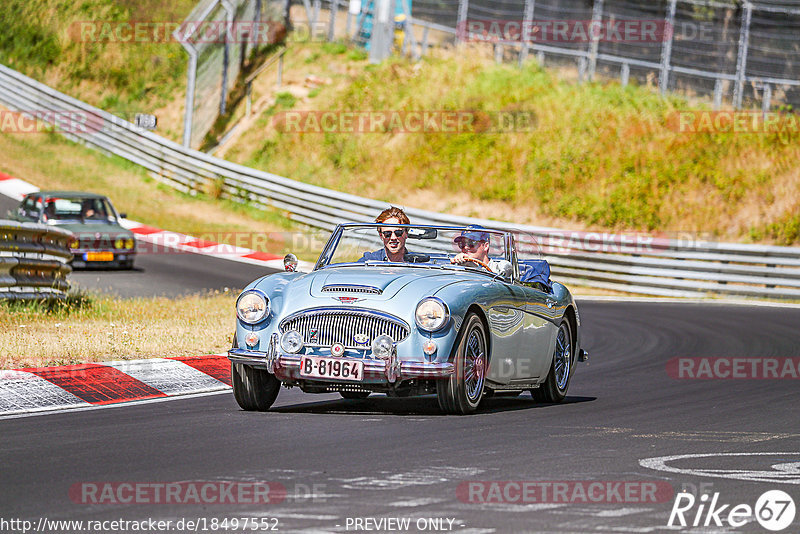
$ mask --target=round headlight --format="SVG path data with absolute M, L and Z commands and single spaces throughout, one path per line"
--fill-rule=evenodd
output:
M 384 334 L 376 337 L 372 342 L 372 355 L 381 359 L 389 359 L 391 355 L 393 347 L 393 342 L 392 338 Z
M 269 300 L 261 291 L 255 290 L 249 290 L 242 293 L 237 300 L 236 306 L 238 318 L 244 322 L 250 324 L 254 324 L 264 319 L 269 313 Z
M 79 248 L 79 242 L 77 239 L 75 240 L 70 241 L 69 246 L 71 249 L 75 249 Z
M 434 331 L 439 330 L 445 326 L 449 319 L 449 310 L 446 304 L 441 300 L 435 297 L 428 297 L 419 302 L 416 309 L 415 316 L 415 320 L 418 327 L 427 331 Z
M 129 250 L 134 248 L 134 239 L 132 238 L 127 238 L 125 241 L 124 246 L 125 244 L 125 248 Z
M 300 351 L 304 346 L 303 336 L 299 332 L 292 330 L 289 331 L 285 332 L 281 338 L 280 344 L 284 351 L 288 353 L 294 354 Z
M 124 240 L 123 238 L 119 238 L 114 241 L 114 248 L 116 249 L 120 249 L 124 247 Z

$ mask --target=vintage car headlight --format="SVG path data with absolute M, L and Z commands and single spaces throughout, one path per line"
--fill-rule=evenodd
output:
M 447 305 L 440 299 L 436 297 L 428 297 L 419 302 L 416 309 L 415 316 L 415 320 L 418 327 L 427 331 L 436 331 L 441 329 L 448 323 L 450 315 Z
M 389 359 L 391 355 L 393 347 L 393 339 L 389 336 L 384 334 L 376 337 L 372 342 L 371 348 L 373 356 L 382 359 Z
M 122 249 L 124 246 L 124 241 L 126 241 L 122 238 L 117 238 L 114 242 L 114 248 L 117 249 Z
M 294 354 L 300 351 L 304 346 L 303 336 L 298 331 L 291 330 L 284 333 L 280 340 L 281 348 L 288 353 Z
M 134 248 L 134 246 L 135 242 L 133 238 L 126 238 L 124 242 L 124 248 L 130 250 Z
M 242 321 L 249 324 L 254 324 L 259 322 L 268 316 L 270 310 L 269 301 L 265 294 L 260 291 L 255 289 L 251 289 L 244 292 L 238 297 L 236 305 L 237 313 L 238 318 Z

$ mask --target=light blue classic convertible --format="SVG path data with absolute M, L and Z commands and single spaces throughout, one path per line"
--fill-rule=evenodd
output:
M 243 410 L 269 410 L 282 386 L 297 387 L 308 393 L 338 392 L 346 399 L 363 398 L 376 391 L 399 397 L 436 393 L 442 411 L 463 415 L 475 411 L 484 397 L 496 394 L 517 394 L 528 389 L 539 402 L 559 402 L 565 398 L 576 361 L 589 357 L 580 347 L 580 318 L 575 301 L 566 286 L 550 280 L 548 263 L 541 259 L 518 261 L 518 245 L 512 232 L 480 229 L 481 242 L 470 239 L 475 227 L 391 225 L 350 223 L 337 226 L 310 274 L 296 272 L 297 259 L 291 254 L 285 258 L 286 272 L 268 275 L 251 283 L 238 298 L 236 335 L 230 353 L 234 396 Z M 485 243 L 488 257 L 472 259 L 463 255 Z M 388 254 L 400 241 L 402 259 Z

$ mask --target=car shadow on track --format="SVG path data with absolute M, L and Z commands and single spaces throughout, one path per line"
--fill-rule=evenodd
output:
M 280 413 L 298 413 L 360 415 L 447 416 L 440 410 L 435 395 L 430 395 L 411 398 L 399 398 L 375 395 L 366 399 L 350 400 L 341 399 L 273 407 L 270 411 Z M 491 413 L 546 408 L 553 408 L 567 404 L 588 402 L 595 401 L 597 397 L 569 396 L 560 404 L 535 402 L 529 395 L 522 395 L 518 397 L 493 397 L 484 399 L 476 414 Z

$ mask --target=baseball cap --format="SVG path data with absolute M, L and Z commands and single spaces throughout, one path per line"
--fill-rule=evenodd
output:
M 487 232 L 485 227 L 478 225 L 469 225 L 462 231 L 460 235 L 453 239 L 456 244 L 463 239 L 470 239 L 474 241 L 483 241 L 490 242 L 490 234 Z

